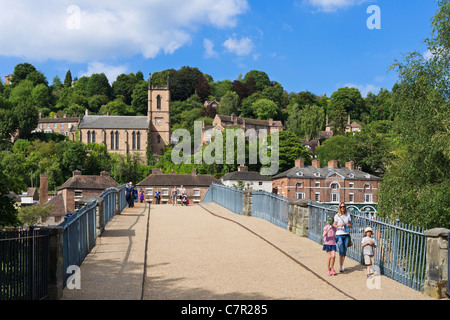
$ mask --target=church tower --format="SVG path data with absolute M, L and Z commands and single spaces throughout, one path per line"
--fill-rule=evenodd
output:
M 148 93 L 148 112 L 147 119 L 149 123 L 149 142 L 150 150 L 153 155 L 162 155 L 161 149 L 171 143 L 171 134 L 170 111 L 170 105 L 171 101 L 169 87 L 169 79 L 167 79 L 167 86 L 153 86 L 150 73 Z

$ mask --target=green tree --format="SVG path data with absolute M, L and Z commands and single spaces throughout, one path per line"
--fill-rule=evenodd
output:
M 425 41 L 433 57 L 427 60 L 419 52 L 408 54 L 403 62 L 398 61 L 390 68 L 398 71 L 399 76 L 398 85 L 393 94 L 394 103 L 398 109 L 398 115 L 395 124 L 395 129 L 399 134 L 399 139 L 403 147 L 397 152 L 397 156 L 389 167 L 380 185 L 379 192 L 379 210 L 382 215 L 392 218 L 399 218 L 404 222 L 421 226 L 425 228 L 433 228 L 437 227 L 450 228 L 450 163 L 449 152 L 450 146 L 449 131 L 450 105 L 449 101 L 450 85 L 450 43 L 448 37 L 450 29 L 450 0 L 437 0 L 439 9 L 431 21 L 432 27 L 432 37 Z
M 276 104 L 272 101 L 267 99 L 260 99 L 258 100 L 252 104 L 252 109 L 254 109 L 257 116 L 259 120 L 267 120 L 272 119 L 276 116 L 278 112 L 278 108 Z
M 95 95 L 104 95 L 111 99 L 113 95 L 112 93 L 112 89 L 106 76 L 104 73 L 100 73 L 102 74 L 93 74 L 90 76 L 86 86 L 86 92 L 88 97 L 91 97 Z
M 22 224 L 28 226 L 34 226 L 46 221 L 51 215 L 51 211 L 55 206 L 33 205 L 31 206 L 21 207 L 18 212 L 18 217 Z
M 341 106 L 344 107 L 345 111 L 353 120 L 359 119 L 360 121 L 364 113 L 368 112 L 366 110 L 365 102 L 361 95 L 360 91 L 356 88 L 343 87 L 345 88 L 340 88 L 331 95 L 332 104 L 335 109 Z
M 234 113 L 236 114 L 239 106 L 239 97 L 237 93 L 233 91 L 228 91 L 222 98 L 220 102 L 220 104 L 217 108 L 217 110 L 218 114 L 223 115 L 230 115 Z
M 327 140 L 320 146 L 316 147 L 315 152 L 318 158 L 322 164 L 326 164 L 331 160 L 337 160 L 340 167 L 346 166 L 344 164 L 350 160 L 355 160 L 356 151 L 351 137 L 343 136 L 339 135 L 331 138 Z
M 113 84 L 112 86 L 113 94 L 115 98 L 119 98 L 120 96 L 124 97 L 124 101 L 127 105 L 131 105 L 132 101 L 132 95 L 135 88 L 138 82 L 136 75 L 133 73 L 129 73 L 131 74 L 122 74 L 118 76 L 116 80 Z
M 147 115 L 148 109 L 148 82 L 146 81 L 140 81 L 135 87 L 131 96 L 132 100 L 131 105 L 133 110 L 138 114 Z
M 331 120 L 335 123 L 333 125 L 333 129 L 334 135 L 345 135 L 345 132 L 347 120 L 345 109 L 342 105 L 338 105 L 335 109 L 332 116 Z
M 248 72 L 247 72 L 243 79 L 246 83 L 249 78 L 253 78 L 257 89 L 259 91 L 263 91 L 266 87 L 271 86 L 271 82 L 268 75 L 265 72 L 256 70 L 252 70 Z
M 69 69 L 66 74 L 65 77 L 64 83 L 64 87 L 67 88 L 72 87 L 72 75 L 70 69 Z

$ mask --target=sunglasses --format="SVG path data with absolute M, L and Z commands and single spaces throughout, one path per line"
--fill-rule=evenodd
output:
M 346 206 L 340 206 L 340 208 L 346 208 Z

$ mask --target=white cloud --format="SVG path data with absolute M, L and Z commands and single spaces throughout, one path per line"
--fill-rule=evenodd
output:
M 252 51 L 254 47 L 253 41 L 248 37 L 244 37 L 239 40 L 234 38 L 230 38 L 226 40 L 223 44 L 224 47 L 229 51 L 239 56 L 244 56 L 249 55 Z
M 99 62 L 95 61 L 97 62 L 90 62 L 88 65 L 88 70 L 84 72 L 79 72 L 79 77 L 87 76 L 88 77 L 92 75 L 93 74 L 97 74 L 104 73 L 108 79 L 108 80 L 110 84 L 114 82 L 120 74 L 124 74 L 122 73 L 128 74 L 128 67 L 126 66 L 117 66 L 109 65 Z
M 128 1 L 114 0 L 98 0 L 94 1 L 82 0 L 74 1 L 49 0 L 43 1 L 24 0 L 16 1 L 0 0 L 0 29 L 4 31 L 0 33 L 0 56 L 15 56 L 40 60 L 54 59 L 78 62 L 82 62 L 140 54 L 147 58 L 153 58 L 163 52 L 169 55 L 179 48 L 190 43 L 195 32 L 202 27 L 231 28 L 237 25 L 237 17 L 249 9 L 247 0 L 132 0 Z
M 373 85 L 374 84 L 366 84 L 364 85 L 356 84 L 348 83 L 350 84 L 346 84 L 342 87 L 357 88 L 361 93 L 362 97 L 366 97 L 369 92 L 371 92 L 375 94 L 379 92 L 381 89 L 381 87 Z
M 319 11 L 328 12 L 334 12 L 340 9 L 343 9 L 362 4 L 362 3 L 370 1 L 371 0 L 303 0 L 302 5 L 307 5 L 312 6 L 318 8 Z M 299 5 L 297 0 L 296 5 Z
M 206 38 L 204 40 L 204 47 L 205 51 L 204 55 L 206 58 L 217 57 L 218 57 L 218 53 L 214 50 L 214 43 L 210 40 Z

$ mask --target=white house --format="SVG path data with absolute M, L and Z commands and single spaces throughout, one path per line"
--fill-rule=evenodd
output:
M 272 191 L 272 180 L 269 178 L 264 176 L 257 172 L 249 172 L 247 166 L 239 166 L 238 171 L 226 174 L 221 180 L 224 185 L 229 187 L 233 187 L 233 185 L 237 185 L 239 181 L 243 182 L 246 187 L 248 184 L 251 190 L 260 191 L 265 191 L 271 193 Z

